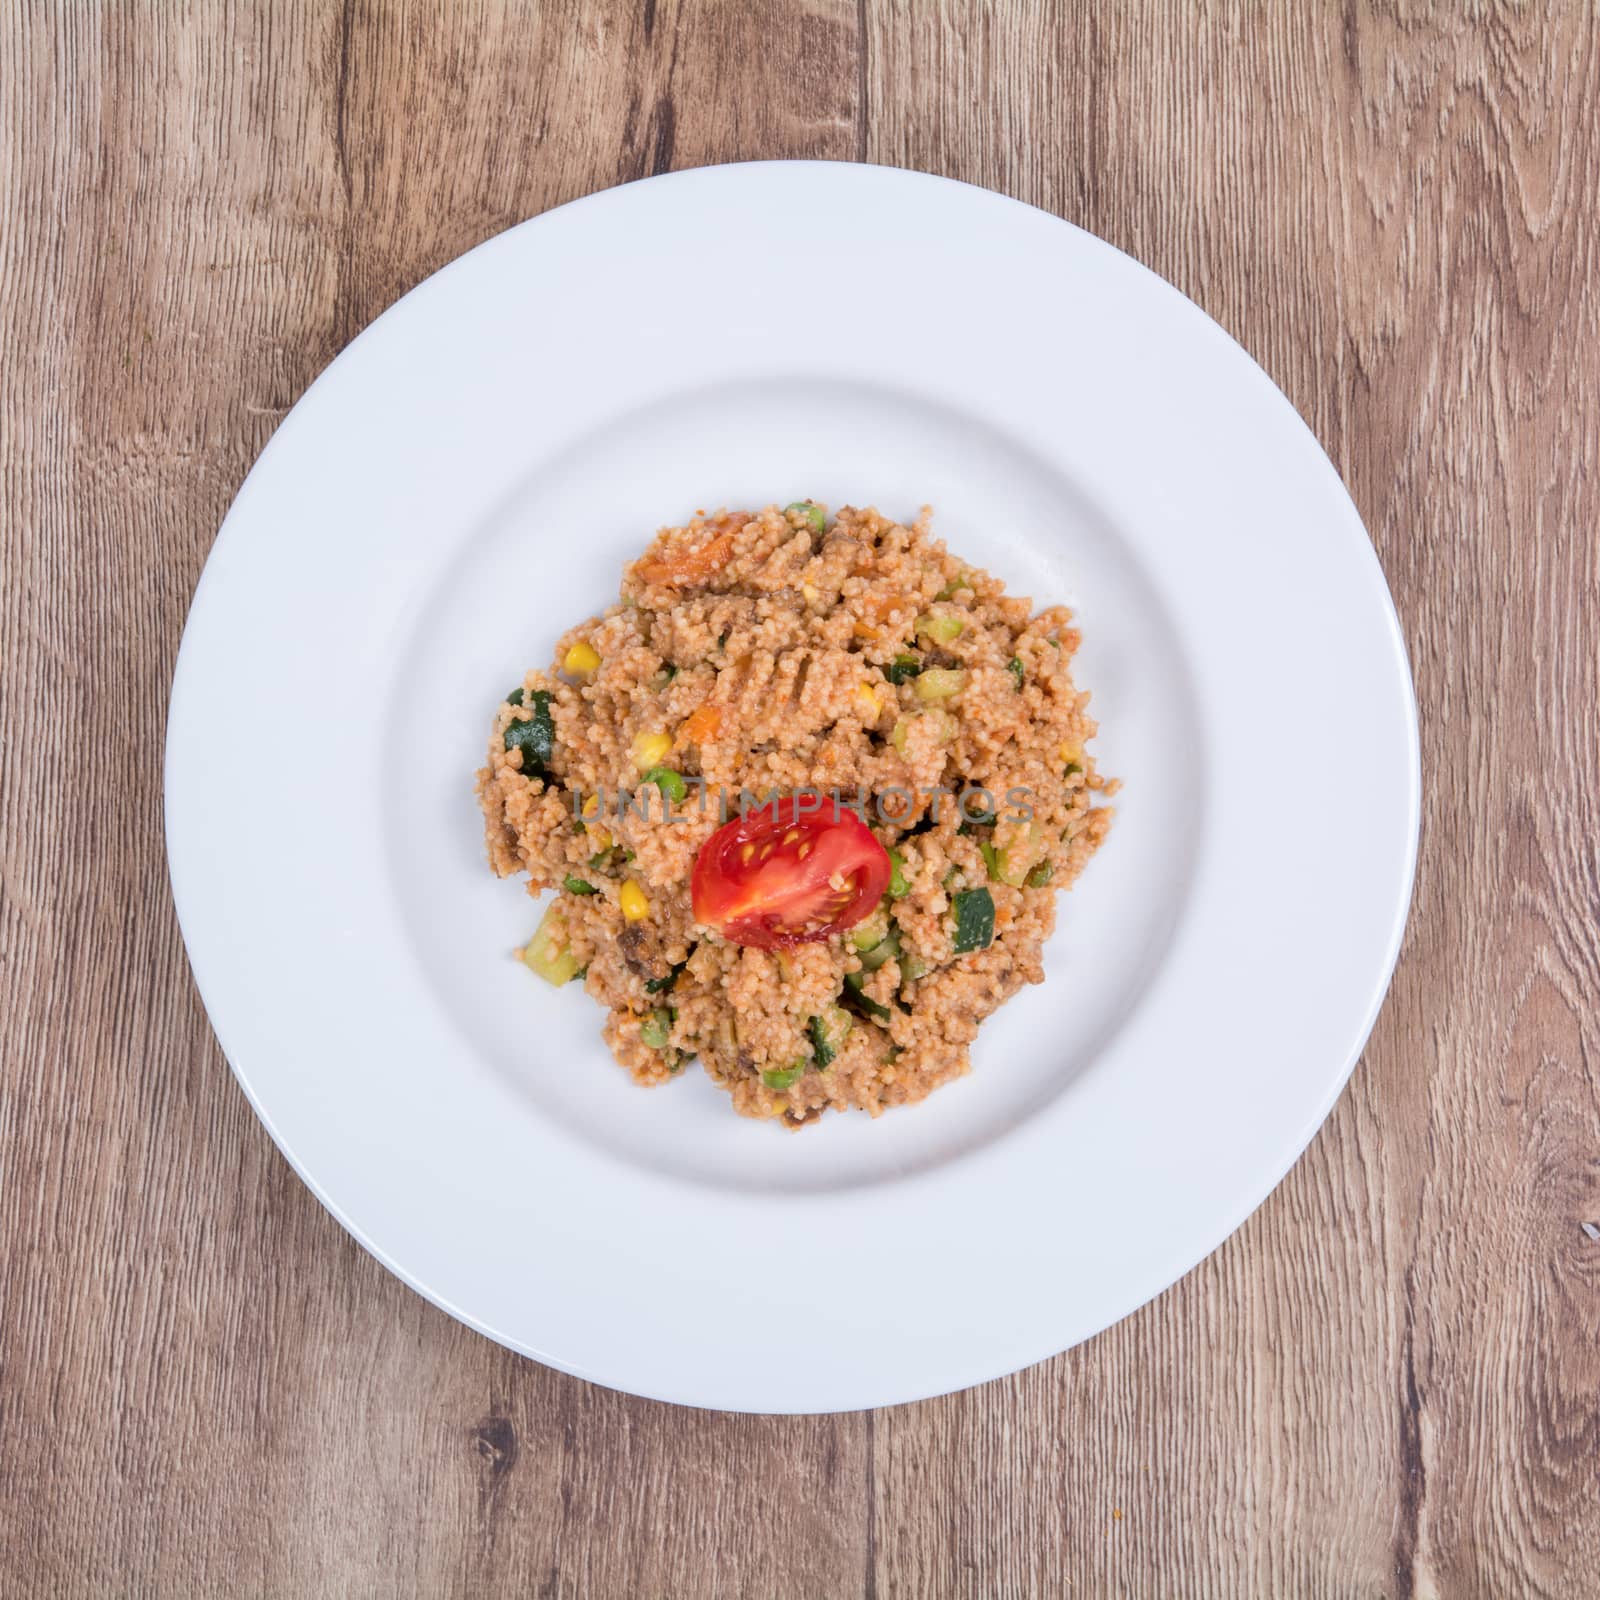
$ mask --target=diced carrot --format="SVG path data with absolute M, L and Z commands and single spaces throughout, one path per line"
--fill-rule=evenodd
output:
M 721 569 L 732 555 L 735 535 L 750 519 L 747 513 L 728 513 L 707 524 L 707 531 L 713 535 L 707 542 L 690 551 L 675 551 L 669 555 L 642 562 L 635 570 L 648 583 L 675 586 L 701 582 Z
M 705 703 L 688 716 L 680 730 L 679 743 L 704 744 L 715 737 L 720 728 L 722 714 L 720 706 Z
M 859 609 L 881 622 L 895 609 L 908 610 L 914 608 L 914 602 L 905 596 L 891 593 L 875 593 L 860 596 L 857 602 Z

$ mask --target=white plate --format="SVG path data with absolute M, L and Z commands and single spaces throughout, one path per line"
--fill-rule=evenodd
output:
M 1278 1181 L 1329 1111 L 1373 1023 L 1401 940 L 1420 803 L 1415 705 L 1394 608 L 1360 520 L 1317 443 L 1262 371 L 1196 307 L 1123 254 L 1053 217 L 985 191 L 887 168 L 787 162 L 700 170 L 611 190 L 511 229 L 430 278 L 363 333 L 287 416 L 234 503 L 198 588 L 174 682 L 167 752 L 167 827 L 174 893 L 198 984 L 228 1059 L 274 1139 L 322 1201 L 381 1260 L 449 1312 L 513 1348 L 601 1383 L 678 1402 L 763 1411 L 837 1410 L 903 1401 L 973 1384 L 1060 1351 L 1128 1313 L 1216 1248 Z M 738 1118 L 697 1070 L 654 1092 L 634 1087 L 600 1043 L 601 1011 L 577 989 L 550 991 L 511 959 L 538 907 L 486 868 L 471 783 L 497 702 L 567 626 L 613 599 L 623 563 L 660 526 L 699 508 L 806 497 L 912 515 L 928 501 L 940 536 L 1026 595 L 1079 608 L 1103 770 L 1126 780 L 1111 839 L 1062 906 L 1048 974 L 983 1026 L 970 1078 L 880 1119 L 837 1115 L 797 1136 Z

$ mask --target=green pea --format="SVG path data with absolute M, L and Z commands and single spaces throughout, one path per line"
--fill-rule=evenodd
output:
M 809 524 L 813 532 L 819 534 L 824 531 L 826 519 L 822 508 L 808 500 L 793 502 L 784 508 L 786 515 L 800 513 Z
M 683 777 L 676 770 L 666 767 L 656 767 L 646 773 L 644 781 L 648 784 L 655 784 L 660 790 L 664 797 L 674 804 L 682 802 L 687 793 L 687 786 Z

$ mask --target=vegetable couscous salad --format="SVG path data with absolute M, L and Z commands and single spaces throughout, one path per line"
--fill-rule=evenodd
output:
M 1079 637 L 1064 607 L 1038 611 L 929 537 L 927 512 L 907 528 L 871 511 L 798 503 L 753 514 L 726 512 L 663 531 L 624 574 L 620 602 L 561 638 L 551 670 L 530 672 L 497 713 L 479 788 L 491 865 L 503 877 L 526 871 L 531 892 L 557 891 L 521 959 L 556 986 L 578 978 L 608 1012 L 603 1031 L 615 1057 L 641 1084 L 665 1083 L 697 1062 L 743 1114 L 803 1126 L 829 1109 L 881 1109 L 918 1100 L 969 1069 L 969 1048 L 981 1022 L 1025 982 L 1042 982 L 1041 947 L 1054 925 L 1056 902 L 1104 839 L 1112 815 L 1087 742 L 1096 730 L 1070 672 Z

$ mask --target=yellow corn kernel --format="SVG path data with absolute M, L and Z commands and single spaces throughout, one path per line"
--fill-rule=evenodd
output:
M 631 748 L 634 763 L 641 773 L 663 764 L 671 752 L 673 742 L 671 736 L 664 732 L 642 732 L 634 736 Z
M 597 652 L 586 642 L 580 641 L 569 648 L 564 658 L 563 666 L 566 673 L 573 676 L 580 676 L 592 673 L 601 665 L 601 659 Z
M 1068 741 L 1062 745 L 1058 753 L 1061 763 L 1068 764 L 1076 762 L 1081 763 L 1083 755 L 1083 746 L 1081 741 Z
M 650 902 L 642 889 L 636 881 L 629 879 L 624 882 L 619 893 L 619 904 L 625 919 L 634 922 L 643 920 L 650 915 Z
M 808 583 L 801 585 L 801 592 L 804 599 L 809 603 L 815 602 L 819 597 L 820 591 L 814 586 Z
M 864 723 L 875 722 L 881 710 L 881 703 L 874 689 L 869 684 L 862 684 L 857 687 L 855 694 L 855 706 L 857 713 Z

